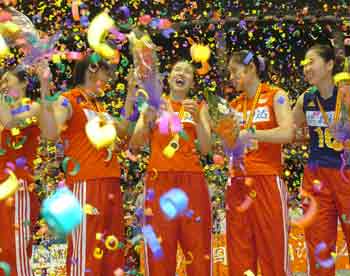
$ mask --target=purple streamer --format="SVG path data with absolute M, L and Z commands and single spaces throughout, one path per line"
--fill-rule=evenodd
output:
M 347 178 L 345 174 L 345 169 L 347 164 L 346 155 L 345 157 L 345 152 L 341 154 L 341 159 L 342 161 L 340 171 L 341 176 L 344 181 L 349 183 L 349 179 Z
M 328 259 L 322 260 L 319 256 L 319 254 L 323 251 L 327 249 L 327 246 L 325 242 L 322 242 L 318 244 L 315 249 L 315 257 L 317 261 L 317 262 L 321 267 L 326 268 L 330 268 L 334 266 L 335 264 L 335 262 L 332 256 L 331 255 Z
M 158 111 L 160 107 L 162 102 L 161 98 L 162 90 L 162 85 L 161 81 L 159 77 L 155 72 L 151 72 L 146 80 L 140 81 L 140 87 L 141 87 L 147 91 L 149 97 L 148 100 L 148 104 L 153 107 Z

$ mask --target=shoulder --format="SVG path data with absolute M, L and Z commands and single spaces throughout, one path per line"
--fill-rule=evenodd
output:
M 275 97 L 275 95 L 283 91 L 284 93 L 284 90 L 278 86 L 268 83 L 262 83 L 262 95 L 266 95 L 268 97 Z
M 314 100 L 317 92 L 318 91 L 316 87 L 311 87 L 309 88 L 299 96 L 301 97 L 303 102 L 305 103 L 306 102 L 310 102 L 308 101 Z
M 241 103 L 243 99 L 243 95 L 240 95 L 238 96 L 229 103 L 230 107 L 235 109 L 239 104 L 240 103 Z

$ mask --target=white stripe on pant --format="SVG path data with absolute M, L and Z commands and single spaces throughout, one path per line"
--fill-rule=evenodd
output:
M 18 276 L 31 276 L 32 272 L 29 261 L 27 251 L 28 242 L 30 238 L 30 223 L 36 223 L 30 221 L 30 197 L 26 181 L 22 184 L 24 188 L 17 191 L 15 195 L 15 212 L 14 225 L 8 226 L 13 228 L 15 232 L 15 238 L 16 260 L 16 268 Z M 18 227 L 16 230 L 13 226 Z
M 68 260 L 71 266 L 71 271 L 70 276 L 80 276 L 84 275 L 86 266 L 86 215 L 84 214 L 83 220 L 79 227 L 74 230 L 72 234 L 72 245 L 73 251 L 72 260 Z M 80 202 L 82 209 L 86 203 L 86 181 L 80 182 L 74 183 L 73 192 L 76 197 Z
M 282 208 L 284 235 L 284 269 L 287 276 L 292 275 L 290 269 L 290 265 L 288 253 L 288 228 L 289 224 L 288 215 L 288 192 L 284 183 L 282 179 L 278 176 L 276 178 L 276 182 L 280 195 Z

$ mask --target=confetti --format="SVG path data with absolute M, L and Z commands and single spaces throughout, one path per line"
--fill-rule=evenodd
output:
M 315 257 L 317 261 L 317 262 L 321 267 L 326 268 L 330 268 L 334 266 L 335 265 L 335 261 L 332 255 L 328 258 L 326 259 L 321 259 L 319 255 L 320 255 L 322 251 L 326 251 L 328 248 L 327 244 L 324 242 L 322 242 L 317 245 L 316 244 L 315 253 Z
M 303 190 L 301 192 L 301 196 L 302 196 L 309 199 L 310 201 L 310 203 L 307 212 L 301 217 L 300 218 L 291 220 L 291 225 L 294 226 L 302 228 L 305 228 L 312 224 L 317 214 L 318 207 L 317 204 L 316 200 L 312 195 L 307 192 Z
M 183 190 L 177 188 L 173 188 L 161 196 L 159 202 L 162 211 L 166 216 L 170 220 L 175 218 L 182 214 L 187 208 L 188 206 L 188 198 L 186 194 Z
M 15 193 L 19 187 L 19 182 L 15 174 L 11 170 L 7 169 L 6 172 L 7 174 L 8 172 L 9 176 L 5 181 L 0 184 L 0 201 L 8 198 L 15 194 Z
M 147 244 L 150 248 L 152 252 L 154 257 L 157 259 L 158 259 L 164 256 L 162 255 L 164 254 L 161 246 L 157 238 L 151 225 L 146 225 L 142 227 L 142 232 L 146 240 Z
M 50 228 L 56 233 L 60 235 L 66 235 L 73 231 L 82 221 L 83 217 L 83 211 L 81 207 L 79 202 L 68 188 L 62 188 L 57 190 L 52 196 L 44 200 L 42 206 L 41 213 Z
M 69 157 L 65 157 L 63 161 L 62 162 L 62 167 L 64 172 L 69 174 L 70 176 L 74 176 L 78 174 L 80 170 L 80 166 L 79 162 L 74 159 L 73 159 Z M 74 164 L 74 169 L 68 172 L 68 165 L 69 161 L 73 162 Z
M 8 263 L 4 262 L 1 261 L 0 264 L 0 269 L 2 269 L 5 275 L 6 276 L 10 276 L 11 270 L 11 269 Z

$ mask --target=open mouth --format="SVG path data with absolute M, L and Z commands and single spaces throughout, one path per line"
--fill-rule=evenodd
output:
M 181 87 L 185 86 L 186 83 L 185 80 L 181 77 L 177 78 L 176 78 L 175 82 L 177 86 Z

